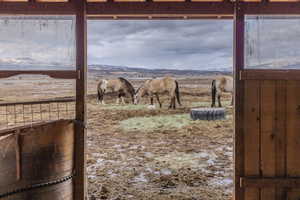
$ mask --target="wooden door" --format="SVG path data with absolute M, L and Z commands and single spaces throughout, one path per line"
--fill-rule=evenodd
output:
M 243 106 L 243 140 L 244 148 L 243 155 L 237 155 L 243 157 L 243 163 L 244 169 L 239 181 L 243 194 L 245 200 L 300 200 L 300 70 L 276 70 L 243 70 L 240 76 L 243 81 L 244 87 L 243 97 L 244 101 Z

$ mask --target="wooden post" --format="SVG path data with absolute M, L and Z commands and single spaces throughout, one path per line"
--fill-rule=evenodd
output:
M 240 72 L 244 67 L 244 15 L 243 11 L 241 7 L 242 2 L 235 2 L 234 19 L 234 60 L 233 58 L 234 66 L 234 84 L 235 88 L 234 99 L 234 125 L 235 129 L 234 138 L 234 159 L 235 167 L 234 165 L 235 170 L 234 181 L 235 185 L 234 186 L 234 200 L 244 200 L 244 190 L 240 186 L 240 177 L 244 175 L 244 139 L 243 122 L 244 108 L 243 104 L 244 92 L 244 82 L 240 78 Z
M 76 122 L 75 149 L 75 172 L 76 174 L 74 182 L 74 200 L 82 200 L 86 199 L 86 186 L 87 188 L 86 179 L 86 121 L 87 117 L 86 110 L 86 99 L 87 77 L 87 40 L 86 1 L 84 0 L 73 0 L 76 5 L 76 66 L 78 74 L 76 81 Z

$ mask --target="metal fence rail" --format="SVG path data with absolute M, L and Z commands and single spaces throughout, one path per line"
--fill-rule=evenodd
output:
M 61 99 L 57 99 L 34 101 L 19 102 L 7 103 L 0 103 L 0 129 L 10 128 L 22 125 L 29 125 L 35 123 L 44 122 L 62 119 L 75 119 L 75 98 L 63 98 Z

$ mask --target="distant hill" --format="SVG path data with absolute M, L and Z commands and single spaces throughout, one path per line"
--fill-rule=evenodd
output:
M 182 69 L 184 70 L 176 69 L 154 69 L 140 68 L 123 66 L 101 65 L 89 65 L 88 69 L 90 74 L 91 73 L 95 73 L 103 75 L 124 75 L 134 77 L 144 77 L 163 75 L 176 75 L 183 76 L 181 75 L 192 76 L 203 75 L 220 74 L 218 73 L 227 74 L 231 74 L 232 72 L 227 68 L 220 69 L 206 70 L 190 70 Z
M 182 69 L 153 69 L 133 67 L 122 66 L 104 65 L 88 65 L 88 72 L 95 75 L 99 76 L 108 75 L 117 76 L 136 77 L 142 77 L 161 76 L 165 75 L 180 76 L 196 76 L 203 75 L 226 74 L 230 74 L 232 73 L 229 68 L 217 68 L 208 70 L 204 69 L 194 70 Z M 55 65 L 49 66 L 25 65 L 21 64 L 22 65 L 6 64 L 0 64 L 0 70 L 71 70 L 76 68 L 71 67 Z

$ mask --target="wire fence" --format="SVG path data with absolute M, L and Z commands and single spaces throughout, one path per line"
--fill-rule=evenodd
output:
M 58 99 L 35 101 L 22 102 L 8 103 L 0 103 L 0 129 L 11 128 L 18 126 L 27 125 L 37 123 L 50 121 L 62 119 L 75 119 L 75 98 L 65 98 L 63 99 Z

